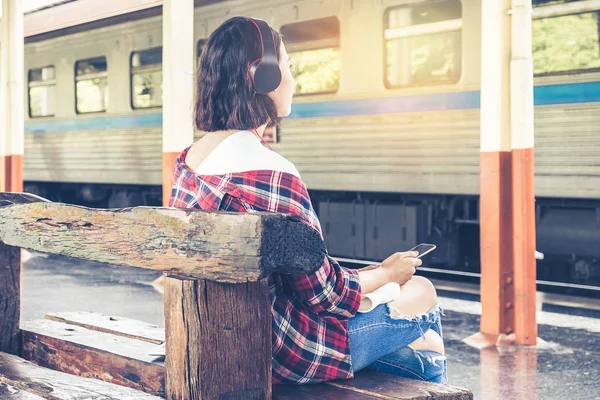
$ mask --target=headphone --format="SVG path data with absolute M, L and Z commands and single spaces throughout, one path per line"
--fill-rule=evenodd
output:
M 250 63 L 246 76 L 250 79 L 257 93 L 264 94 L 271 92 L 278 88 L 281 82 L 281 72 L 277 58 L 277 53 L 278 49 L 276 49 L 271 29 L 265 21 L 259 19 L 249 18 L 247 20 L 257 29 L 259 34 L 261 47 L 261 57 Z

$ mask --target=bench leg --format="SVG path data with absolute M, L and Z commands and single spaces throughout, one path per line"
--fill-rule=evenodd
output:
M 166 366 L 166 399 L 188 400 L 205 399 L 236 400 L 272 400 L 271 388 L 271 314 L 267 280 L 238 284 L 228 284 L 168 276 L 165 282 Z
M 20 355 L 19 325 L 20 321 L 20 286 L 21 264 L 21 248 L 10 246 L 0 242 L 0 352 Z

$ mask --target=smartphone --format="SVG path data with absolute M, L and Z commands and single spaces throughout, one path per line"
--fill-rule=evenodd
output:
M 416 246 L 409 250 L 410 251 L 418 251 L 419 255 L 415 258 L 420 258 L 431 252 L 436 249 L 436 245 L 423 243 Z

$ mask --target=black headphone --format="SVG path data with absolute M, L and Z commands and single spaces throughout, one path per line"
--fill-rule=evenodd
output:
M 271 29 L 265 21 L 259 19 L 249 18 L 247 20 L 258 30 L 261 44 L 261 57 L 250 63 L 247 73 L 247 78 L 250 78 L 254 87 L 258 93 L 265 94 L 273 91 L 278 88 L 281 82 L 281 73 L 277 57 L 278 48 L 276 50 Z

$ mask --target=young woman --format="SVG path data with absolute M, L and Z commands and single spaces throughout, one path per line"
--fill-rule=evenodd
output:
M 332 379 L 352 378 L 355 372 L 367 368 L 413 378 L 437 382 L 446 382 L 446 366 L 440 318 L 441 312 L 433 286 L 428 280 L 414 275 L 416 267 L 422 265 L 415 252 L 394 253 L 379 265 L 353 270 L 342 267 L 331 257 L 326 256 L 320 269 L 310 274 L 273 274 L 269 279 L 273 321 L 273 383 L 315 383 Z M 243 212 L 272 212 L 296 214 L 321 234 L 320 224 L 311 204 L 307 189 L 294 165 L 280 155 L 263 145 L 262 136 L 267 124 L 275 124 L 290 113 L 294 87 L 290 61 L 279 33 L 266 25 L 267 35 L 272 35 L 273 44 L 261 32 L 256 20 L 234 17 L 222 24 L 210 37 L 203 52 L 197 78 L 197 98 L 195 104 L 195 128 L 208 133 L 182 152 L 177 161 L 170 204 L 174 207 Z M 259 91 L 252 72 L 271 45 L 282 77 L 274 89 L 266 94 Z M 366 313 L 358 313 L 362 293 L 370 292 L 389 282 L 401 284 L 401 295 L 395 300 Z

